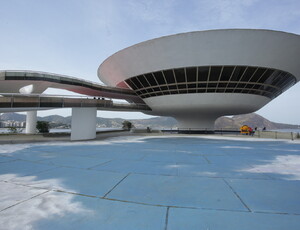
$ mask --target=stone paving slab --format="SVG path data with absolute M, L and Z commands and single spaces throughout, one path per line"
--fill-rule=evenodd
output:
M 178 174 L 177 170 L 177 166 L 175 164 L 162 162 L 151 162 L 139 161 L 119 160 L 114 160 L 107 163 L 91 168 L 92 170 L 107 171 L 126 173 L 150 174 L 163 175 L 176 175 Z
M 12 157 L 0 156 L 0 163 L 13 161 L 16 160 L 16 159 Z
M 142 175 L 130 175 L 111 192 L 107 197 L 110 198 L 129 201 L 144 203 L 155 205 L 175 206 L 180 207 L 191 207 L 204 208 L 221 209 L 242 211 L 246 211 L 248 210 L 222 179 L 214 178 L 190 178 L 184 177 L 164 176 Z
M 177 152 L 173 154 L 171 154 L 167 152 L 162 152 L 164 153 L 152 153 L 145 156 L 142 160 L 145 161 L 152 161 L 163 162 L 180 163 L 184 163 L 203 164 L 207 164 L 207 161 L 201 156 L 193 155 L 186 153 L 181 152 Z
M 206 177 L 210 177 L 231 178 L 252 179 L 263 179 L 267 180 L 272 178 L 266 173 L 253 173 L 245 171 L 242 170 L 245 168 L 238 165 L 233 166 L 223 165 L 208 164 L 204 165 L 184 164 L 177 164 L 178 174 L 178 176 L 187 176 Z
M 298 214 L 300 215 L 300 181 L 294 181 L 272 180 L 247 180 L 247 181 L 239 179 L 227 179 L 228 182 L 252 211 L 261 212 L 279 213 Z
M 56 157 L 41 161 L 40 162 L 59 166 L 63 166 L 70 167 L 86 169 L 90 168 L 103 164 L 112 160 L 113 159 L 93 159 L 93 160 L 87 157 L 82 157 L 72 156 L 74 157 L 68 156 L 58 156 L 60 157 Z
M 69 168 L 62 167 L 58 168 L 37 174 L 33 180 L 28 181 L 21 177 L 15 178 L 12 181 L 16 183 L 25 184 L 32 187 L 60 190 L 67 192 L 76 193 L 82 194 L 90 196 L 104 196 L 108 192 L 118 183 L 126 176 L 126 174 L 110 172 L 104 172 L 88 170 L 81 169 Z
M 40 194 L 42 194 L 48 190 L 46 190 L 33 188 L 26 187 L 5 182 L 0 182 L 0 195 L 1 193 L 0 200 L 0 212 L 12 206 L 20 203 L 30 199 Z
M 35 163 L 26 161 L 16 160 L 17 161 L 5 162 L 0 164 L 0 180 L 8 180 L 13 179 L 16 175 L 20 176 L 24 176 L 28 175 L 45 171 L 56 168 L 57 166 L 42 164 Z
M 296 215 L 285 215 L 271 214 L 239 212 L 234 212 L 210 210 L 199 210 L 170 208 L 168 216 L 168 225 L 167 230 L 181 230 L 185 229 L 194 230 L 261 230 L 282 230 L 286 229 L 291 230 L 298 230 L 300 225 L 300 216 Z
M 164 230 L 166 222 L 166 208 L 141 205 L 106 200 L 61 193 L 54 192 L 50 192 L 6 210 L 0 213 L 0 226 L 4 226 L 4 222 L 7 229 L 14 230 L 20 229 L 20 226 L 25 226 L 29 229 L 58 230 L 72 230 L 76 229 L 80 230 L 84 229 L 93 230 L 105 229 L 106 230 L 134 230 L 138 229 L 153 230 Z

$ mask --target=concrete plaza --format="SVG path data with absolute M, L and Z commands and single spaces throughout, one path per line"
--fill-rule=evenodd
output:
M 178 230 L 186 229 L 233 230 L 300 229 L 300 143 L 291 141 L 221 138 L 211 137 L 188 137 L 174 136 L 146 137 L 126 136 L 99 141 L 67 143 L 57 142 L 0 146 L 0 229 L 14 230 L 19 229 L 125 229 L 145 229 Z

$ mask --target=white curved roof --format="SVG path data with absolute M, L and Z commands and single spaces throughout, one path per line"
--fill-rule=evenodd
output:
M 98 67 L 98 77 L 105 83 L 111 86 L 115 86 L 119 83 L 131 77 L 146 73 L 167 69 L 196 66 L 233 65 L 255 66 L 272 68 L 282 70 L 290 73 L 300 80 L 299 66 L 300 50 L 300 35 L 277 31 L 265 30 L 241 29 L 228 29 L 226 30 L 218 30 L 191 32 L 167 36 L 143 42 L 119 51 L 108 58 Z

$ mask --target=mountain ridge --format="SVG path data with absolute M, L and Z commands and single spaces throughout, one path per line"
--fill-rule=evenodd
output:
M 215 129 L 238 129 L 243 125 L 248 125 L 251 127 L 263 128 L 264 127 L 269 130 L 276 129 L 295 129 L 300 128 L 300 125 L 285 124 L 281 123 L 272 122 L 265 118 L 255 113 L 250 113 L 252 114 L 237 115 L 230 117 L 221 117 L 216 120 L 215 125 Z M 113 127 L 122 127 L 122 123 L 125 119 L 131 121 L 136 128 L 141 128 L 150 127 L 156 129 L 168 129 L 177 127 L 177 122 L 174 118 L 168 117 L 157 117 L 146 119 L 133 119 L 111 118 L 105 118 L 97 117 L 97 127 L 102 127 L 106 128 Z M 51 127 L 69 127 L 71 124 L 71 116 L 64 117 L 59 115 L 51 115 L 43 117 L 38 117 L 38 120 L 50 122 Z M 9 120 L 14 121 L 26 121 L 26 115 L 15 113 L 4 113 L 0 115 L 0 121 L 5 121 Z

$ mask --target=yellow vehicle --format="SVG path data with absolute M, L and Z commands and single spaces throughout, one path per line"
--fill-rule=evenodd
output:
M 244 125 L 240 127 L 240 131 L 242 135 L 243 134 L 250 135 L 252 132 L 253 131 L 252 128 L 246 125 Z

